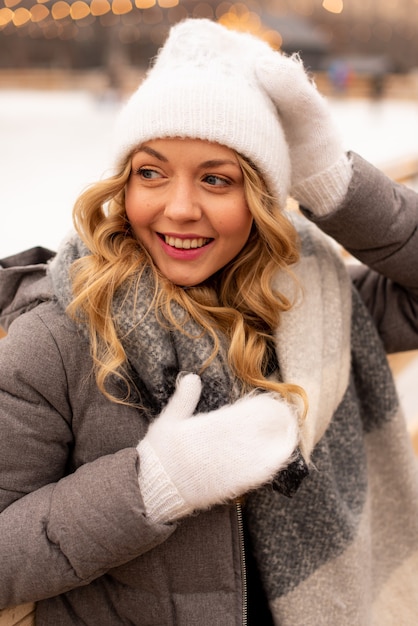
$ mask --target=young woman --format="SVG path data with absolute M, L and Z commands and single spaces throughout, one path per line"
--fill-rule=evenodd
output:
M 116 174 L 86 190 L 75 205 L 76 233 L 67 239 L 51 262 L 34 251 L 1 262 L 1 322 L 9 331 L 0 348 L 0 608 L 35 600 L 37 625 L 185 625 L 279 624 L 285 626 L 414 624 L 418 607 L 418 485 L 416 466 L 384 352 L 418 347 L 417 300 L 418 289 L 417 202 L 411 191 L 397 187 L 357 156 L 344 154 L 326 107 L 297 59 L 285 58 L 249 35 L 234 33 L 206 20 L 189 20 L 173 28 L 148 77 L 121 112 L 116 131 Z M 369 265 L 357 267 L 353 283 L 334 244 L 304 217 L 282 211 L 289 192 L 308 208 L 302 211 Z

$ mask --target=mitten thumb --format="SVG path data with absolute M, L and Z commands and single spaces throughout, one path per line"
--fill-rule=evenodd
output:
M 200 399 L 202 384 L 199 376 L 191 373 L 181 373 L 177 378 L 176 389 L 159 417 L 159 423 L 163 422 L 186 419 L 192 416 Z
M 281 117 L 291 122 L 293 115 L 293 109 L 296 103 L 301 100 L 308 102 L 313 96 L 316 100 L 319 96 L 314 85 L 306 73 L 302 60 L 297 54 L 290 56 L 277 52 L 271 51 L 271 53 L 259 56 L 255 69 L 256 76 L 262 88 L 269 96 L 276 106 Z

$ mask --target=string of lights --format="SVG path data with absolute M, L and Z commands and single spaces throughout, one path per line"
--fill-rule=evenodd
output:
M 281 48 L 292 29 L 294 24 L 285 31 L 285 26 L 275 24 L 272 18 L 293 15 L 308 21 L 312 32 L 317 28 L 322 29 L 322 39 L 334 52 L 389 53 L 397 59 L 399 66 L 412 67 L 418 63 L 418 0 L 248 0 L 244 3 L 213 0 L 0 0 L 0 56 L 2 56 L 1 38 L 23 38 L 82 42 L 93 41 L 99 43 L 102 31 L 112 31 L 112 43 L 124 46 L 150 44 L 158 47 L 164 39 L 171 25 L 187 17 L 203 17 L 216 20 L 232 28 L 252 32 L 266 39 L 275 48 Z M 303 43 L 296 42 L 300 50 L 304 52 Z M 6 63 L 3 56 L 3 63 L 0 57 L 0 67 Z

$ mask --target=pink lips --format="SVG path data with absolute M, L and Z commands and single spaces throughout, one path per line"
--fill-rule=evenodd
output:
M 159 234 L 158 238 L 161 246 L 164 252 L 173 259 L 182 260 L 187 260 L 189 261 L 197 259 L 201 256 L 206 253 L 214 240 L 212 239 L 205 244 L 198 247 L 180 248 L 166 243 L 164 237 Z M 194 240 L 209 239 L 194 235 L 178 235 L 166 234 L 165 237 L 171 237 L 175 239 L 188 240 L 192 241 Z

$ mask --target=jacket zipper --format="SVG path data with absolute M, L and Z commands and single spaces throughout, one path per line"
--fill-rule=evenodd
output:
M 243 523 L 243 514 L 241 501 L 237 500 L 235 501 L 238 526 L 239 545 L 240 557 L 241 574 L 242 590 L 242 625 L 247 626 L 248 622 L 248 608 L 247 585 L 247 574 L 245 556 L 244 530 Z

